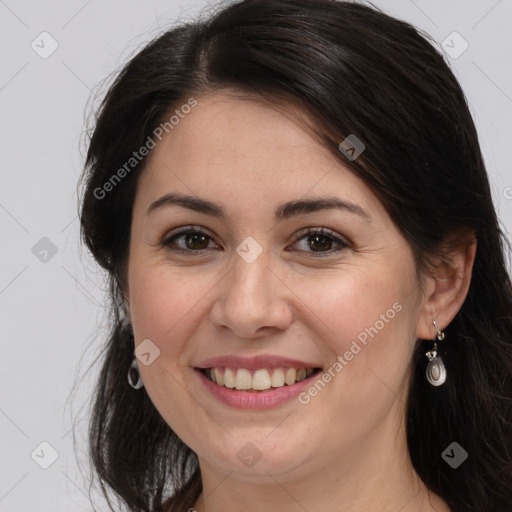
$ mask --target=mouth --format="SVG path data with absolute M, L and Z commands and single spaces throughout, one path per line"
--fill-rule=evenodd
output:
M 236 391 L 242 391 L 252 393 L 264 393 L 294 385 L 322 372 L 322 368 L 288 368 L 284 367 L 272 368 L 251 369 L 216 366 L 211 368 L 195 368 L 199 371 L 210 381 L 222 388 L 226 388 Z

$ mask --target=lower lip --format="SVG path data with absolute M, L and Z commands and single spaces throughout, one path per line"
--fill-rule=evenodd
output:
M 195 370 L 206 389 L 216 398 L 221 402 L 229 406 L 241 409 L 268 409 L 275 408 L 295 398 L 306 388 L 310 385 L 312 380 L 317 378 L 321 371 L 316 371 L 307 378 L 299 382 L 292 385 L 286 385 L 282 387 L 273 389 L 272 391 L 254 392 L 237 391 L 217 384 L 207 378 L 199 369 Z

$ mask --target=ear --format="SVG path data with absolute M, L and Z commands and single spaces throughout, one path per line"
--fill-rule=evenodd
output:
M 437 256 L 432 260 L 433 268 L 429 275 L 425 277 L 424 294 L 419 314 L 416 334 L 419 339 L 434 339 L 436 331 L 433 321 L 435 320 L 442 331 L 449 325 L 460 309 L 468 293 L 477 246 L 477 241 L 474 232 L 466 233 L 457 232 L 446 240 L 441 249 L 441 255 Z

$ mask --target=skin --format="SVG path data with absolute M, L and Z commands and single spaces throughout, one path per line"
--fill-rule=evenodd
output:
M 427 276 L 423 290 L 419 284 L 411 249 L 371 190 L 290 116 L 269 107 L 222 92 L 198 97 L 198 104 L 153 150 L 138 185 L 132 221 L 126 297 L 133 326 L 136 346 L 148 338 L 160 349 L 160 355 L 148 366 L 139 363 L 141 376 L 150 398 L 166 422 L 198 456 L 204 489 L 195 506 L 196 511 L 275 511 L 360 512 L 370 510 L 401 512 L 450 511 L 444 500 L 426 489 L 411 466 L 406 444 L 404 413 L 411 355 L 416 338 L 434 339 L 434 318 L 442 329 L 454 318 L 467 293 L 476 244 L 451 252 L 449 264 L 438 261 L 436 274 Z M 276 354 L 319 363 L 325 370 L 350 348 L 352 341 L 397 303 L 403 307 L 306 406 L 294 400 L 273 410 L 251 411 L 230 408 L 211 398 L 192 368 L 204 359 L 220 355 Z M 286 201 L 333 195 L 365 209 L 370 221 L 348 211 L 328 210 L 305 214 L 276 223 L 273 208 Z M 170 192 L 194 195 L 222 205 L 228 214 L 224 221 L 173 205 L 146 215 L 149 204 Z M 211 238 L 187 243 L 183 235 L 173 245 L 190 251 L 181 255 L 160 243 L 180 228 L 190 224 Z M 338 252 L 334 239 L 316 241 L 301 232 L 307 227 L 330 229 L 349 244 Z M 264 251 L 249 265 L 235 250 L 248 235 L 254 238 Z M 241 463 L 236 453 L 250 441 L 262 455 L 252 468 Z

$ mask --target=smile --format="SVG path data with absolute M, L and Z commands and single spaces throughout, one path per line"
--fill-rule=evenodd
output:
M 263 392 L 286 386 L 290 386 L 305 379 L 313 374 L 318 368 L 275 368 L 269 369 L 265 368 L 253 370 L 242 368 L 220 367 L 215 367 L 202 370 L 205 376 L 211 381 L 219 385 L 227 388 L 252 392 Z
M 209 368 L 195 368 L 195 372 L 207 393 L 220 403 L 236 409 L 248 409 L 259 410 L 276 408 L 294 400 L 324 370 L 320 368 L 284 368 L 286 367 L 252 369 L 216 366 Z

